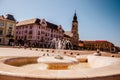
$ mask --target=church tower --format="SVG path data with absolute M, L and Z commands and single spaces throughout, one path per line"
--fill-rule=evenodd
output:
M 72 26 L 71 33 L 73 34 L 72 41 L 74 47 L 77 47 L 78 45 L 79 39 L 78 28 L 78 24 L 76 12 L 75 12 L 73 17 Z

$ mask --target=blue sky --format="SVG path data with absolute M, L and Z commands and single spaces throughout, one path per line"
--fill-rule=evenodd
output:
M 78 17 L 79 27 L 79 31 L 80 39 L 83 40 L 107 40 L 115 44 L 115 45 L 120 46 L 120 0 L 0 0 L 0 15 L 13 14 L 18 22 L 19 21 L 20 21 L 33 18 L 44 18 L 48 21 L 56 24 L 59 25 L 61 24 L 63 26 L 64 30 L 71 30 L 71 26 L 74 13 L 76 9 L 76 12 Z

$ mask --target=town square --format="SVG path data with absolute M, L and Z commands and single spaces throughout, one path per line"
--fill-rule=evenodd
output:
M 120 0 L 72 0 L 74 1 L 66 0 L 13 0 L 12 2 L 7 0 L 1 0 L 0 3 L 0 61 L 0 80 L 120 80 L 120 36 L 119 38 L 120 30 Z

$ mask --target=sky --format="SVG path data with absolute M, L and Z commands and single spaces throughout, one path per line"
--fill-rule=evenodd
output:
M 13 14 L 17 21 L 27 20 L 26 19 L 38 18 L 42 19 L 44 18 L 45 20 L 58 25 L 62 25 L 63 29 L 66 31 L 70 31 L 72 26 L 72 22 L 75 10 L 78 18 L 78 22 L 79 34 L 80 40 L 106 40 L 110 42 L 111 42 L 117 46 L 120 46 L 120 0 L 0 0 L 0 15 Z

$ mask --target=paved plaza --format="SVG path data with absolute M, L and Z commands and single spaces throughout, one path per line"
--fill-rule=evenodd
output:
M 8 48 L 1 47 L 0 50 L 0 80 L 46 80 L 50 79 L 57 80 L 61 79 L 64 80 L 99 80 L 119 80 L 120 78 L 120 58 L 115 58 L 113 58 L 113 54 L 110 55 L 110 53 L 102 52 L 100 52 L 104 55 L 103 57 L 97 56 L 93 56 L 93 54 L 92 53 L 96 52 L 94 51 L 77 51 L 63 50 L 55 51 L 54 49 L 50 49 L 32 48 L 34 49 L 26 48 L 28 49 L 20 48 L 12 48 L 8 47 Z M 24 64 L 27 62 L 36 62 L 36 58 L 44 56 L 42 55 L 46 53 L 52 54 L 56 54 L 56 52 L 65 53 L 64 55 L 67 55 L 73 57 L 77 56 L 81 56 L 77 58 L 84 59 L 88 58 L 88 63 L 90 64 L 92 68 L 90 69 L 79 69 L 78 67 L 78 70 L 38 70 L 33 68 L 23 67 L 17 67 L 13 65 L 20 64 Z M 111 56 L 106 55 L 104 54 L 108 54 Z M 114 53 L 114 57 L 116 56 L 115 54 Z M 79 55 L 78 54 L 79 52 Z M 71 75 L 73 76 L 70 76 Z

